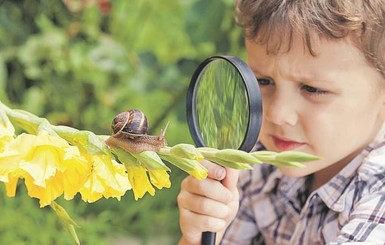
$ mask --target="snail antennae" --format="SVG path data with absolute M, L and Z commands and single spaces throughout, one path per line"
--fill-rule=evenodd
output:
M 165 134 L 169 124 L 169 121 L 168 121 L 164 129 L 161 129 L 161 131 L 160 138 L 164 138 Z

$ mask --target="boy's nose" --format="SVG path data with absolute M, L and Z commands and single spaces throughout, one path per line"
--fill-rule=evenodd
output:
M 290 125 L 288 126 L 293 126 L 297 123 L 298 119 L 298 114 L 296 106 L 296 102 L 289 96 L 282 94 L 277 94 L 268 99 L 263 101 L 265 118 L 268 121 L 279 126 Z

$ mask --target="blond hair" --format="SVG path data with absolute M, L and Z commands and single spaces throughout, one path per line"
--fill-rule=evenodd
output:
M 263 44 L 267 45 L 269 51 L 278 51 L 284 43 L 290 49 L 294 34 L 299 34 L 303 39 L 310 53 L 315 56 L 311 41 L 311 34 L 316 34 L 322 37 L 331 39 L 350 38 L 354 43 L 364 54 L 368 62 L 372 65 L 385 77 L 385 0 L 237 0 L 237 23 L 245 29 L 247 38 L 251 38 Z

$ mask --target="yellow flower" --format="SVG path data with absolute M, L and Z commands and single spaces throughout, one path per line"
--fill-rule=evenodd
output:
M 166 170 L 162 169 L 155 169 L 153 170 L 149 170 L 149 174 L 151 183 L 159 189 L 165 188 L 169 188 L 171 187 L 171 183 L 169 177 L 169 175 Z
M 14 197 L 16 193 L 17 183 L 19 178 L 25 178 L 22 176 L 29 175 L 22 170 L 18 169 L 17 169 L 5 175 L 4 174 L 2 179 L 0 175 L 0 181 L 4 182 L 5 184 L 6 189 L 6 193 L 8 197 Z
M 171 184 L 168 173 L 169 169 L 162 161 L 156 152 L 147 151 L 136 154 L 133 154 L 126 152 L 119 148 L 111 148 L 111 150 L 124 165 L 128 173 L 128 179 L 132 186 L 134 194 L 135 200 L 142 198 L 148 191 L 153 197 L 155 193 L 155 190 L 152 185 L 156 186 L 158 189 L 169 188 Z
M 144 167 L 140 166 L 129 166 L 128 168 L 127 166 L 128 177 L 133 189 L 135 200 L 139 200 L 138 199 L 143 197 L 147 191 L 151 196 L 155 196 L 155 190 L 151 184 L 148 178 L 146 171 L 147 171 Z
M 57 175 L 45 181 L 45 187 L 39 186 L 35 184 L 33 178 L 29 177 L 26 175 L 24 176 L 25 180 L 25 184 L 27 187 L 29 197 L 30 196 L 39 199 L 39 201 L 40 207 L 44 207 L 51 204 L 57 197 L 61 196 L 63 192 L 63 188 L 62 184 L 60 180 L 62 178 L 58 178 Z
M 9 174 L 15 172 L 19 167 L 19 163 L 22 159 L 22 156 L 16 151 L 11 148 L 9 150 L 7 149 L 0 153 L 0 181 L 5 182 L 5 183 L 9 182 Z M 10 144 L 6 147 L 10 146 L 12 144 Z
M 22 178 L 26 173 L 20 169 L 20 164 L 28 153 L 33 143 L 32 137 L 35 137 L 30 135 L 23 134 L 16 138 L 17 139 L 12 140 L 5 146 L 4 151 L 0 153 L 0 180 L 11 186 L 6 187 L 9 193 L 14 193 L 13 189 L 16 189 L 17 180 L 20 176 Z
M 77 148 L 69 145 L 66 141 L 59 137 L 50 135 L 46 132 L 42 131 L 37 136 L 28 134 L 22 134 L 8 144 L 2 153 L 0 153 L 0 181 L 5 182 L 8 197 L 15 195 L 17 182 L 19 178 L 24 179 L 28 192 L 29 196 L 39 199 L 41 207 L 48 205 L 58 197 L 65 193 L 65 198 L 70 199 L 77 193 L 80 186 L 86 179 L 90 170 L 88 163 L 80 154 Z
M 5 135 L 1 135 L 0 133 L 0 152 L 3 152 L 4 149 L 7 144 L 10 143 L 11 140 L 12 142 L 13 136 Z
M 91 164 L 85 157 L 81 156 L 78 148 L 73 146 L 69 146 L 66 150 L 63 161 L 58 169 L 60 174 L 58 174 L 62 180 L 63 186 L 64 198 L 67 200 L 71 200 L 79 191 L 80 187 L 85 184 L 91 172 L 92 168 Z
M 38 145 L 32 148 L 20 163 L 20 168 L 24 170 L 32 176 L 33 182 L 32 184 L 43 188 L 47 187 L 46 181 L 52 177 L 56 175 L 57 166 L 59 165 L 64 153 L 61 148 L 59 149 L 52 145 Z M 29 186 L 27 183 L 27 187 Z
M 92 168 L 91 172 L 85 184 L 80 190 L 81 195 L 83 200 L 89 202 L 94 202 L 103 197 L 107 198 L 111 197 L 115 197 L 119 200 L 131 187 L 127 179 L 127 174 L 125 171 L 125 167 L 113 160 L 110 156 L 106 155 L 84 155 L 91 164 Z

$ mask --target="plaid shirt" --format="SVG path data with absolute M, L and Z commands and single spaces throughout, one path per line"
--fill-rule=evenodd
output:
M 273 166 L 264 164 L 255 167 L 254 171 L 242 171 L 239 183 L 241 197 L 240 202 L 240 208 L 236 217 L 227 230 L 220 245 L 267 244 L 281 245 L 314 244 L 385 244 L 385 132 L 384 127 L 374 141 L 333 178 L 315 191 L 309 192 L 309 185 L 310 177 L 297 178 L 285 176 Z

